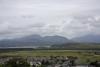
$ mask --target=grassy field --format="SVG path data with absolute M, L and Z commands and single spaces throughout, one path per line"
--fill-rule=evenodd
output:
M 100 55 L 96 55 L 94 51 L 80 50 L 82 51 L 76 50 L 33 50 L 31 51 L 16 51 L 2 52 L 1 51 L 0 56 L 20 56 L 24 57 L 31 56 L 48 56 L 46 57 L 53 56 L 73 56 L 78 57 L 79 61 L 78 59 L 79 64 L 85 64 L 90 62 L 93 61 L 97 60 L 100 61 Z

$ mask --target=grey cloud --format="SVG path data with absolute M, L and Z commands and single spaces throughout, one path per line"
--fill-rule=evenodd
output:
M 3 38 L 15 37 L 29 35 L 33 34 L 48 35 L 59 35 L 71 38 L 91 33 L 91 34 L 95 34 L 100 33 L 99 31 L 100 29 L 100 7 L 99 0 L 8 0 L 0 0 L 0 36 Z

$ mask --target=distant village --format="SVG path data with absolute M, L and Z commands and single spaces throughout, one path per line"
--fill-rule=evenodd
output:
M 29 66 L 25 66 L 25 67 L 100 67 L 100 62 L 96 61 L 95 62 L 92 62 L 88 64 L 78 64 L 78 58 L 77 57 L 73 57 L 73 56 L 67 56 L 66 58 L 65 56 L 50 56 L 50 57 L 43 56 L 42 58 L 41 56 L 36 56 L 36 57 L 28 56 L 28 57 L 25 57 L 25 58 L 19 57 L 17 56 L 18 57 L 2 56 L 0 57 L 0 64 L 2 65 L 0 67 L 9 67 L 9 65 L 10 63 L 12 64 L 15 64 L 15 63 L 18 64 L 19 63 L 21 65 L 22 64 L 23 65 L 23 62 L 19 60 L 24 59 L 24 64 L 25 62 L 30 65 Z M 6 64 L 9 63 L 8 66 L 2 66 Z M 19 67 L 24 67 L 24 66 L 19 66 Z M 14 67 L 14 66 L 10 66 L 10 67 Z M 14 61 L 11 63 L 11 61 Z M 14 62 L 16 62 L 14 63 Z M 17 67 L 17 66 L 16 67 Z

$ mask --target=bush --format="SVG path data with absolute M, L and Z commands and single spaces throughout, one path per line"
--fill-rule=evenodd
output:
M 27 63 L 25 59 L 19 58 L 15 58 L 10 60 L 6 62 L 5 61 L 4 67 L 29 67 L 31 66 Z

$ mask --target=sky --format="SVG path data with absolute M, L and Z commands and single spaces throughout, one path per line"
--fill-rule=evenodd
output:
M 15 38 L 29 35 L 38 34 L 42 36 L 49 36 L 58 35 L 63 36 L 68 38 L 72 38 L 81 36 L 89 34 L 100 34 L 100 0 L 0 0 L 0 39 L 2 39 Z

